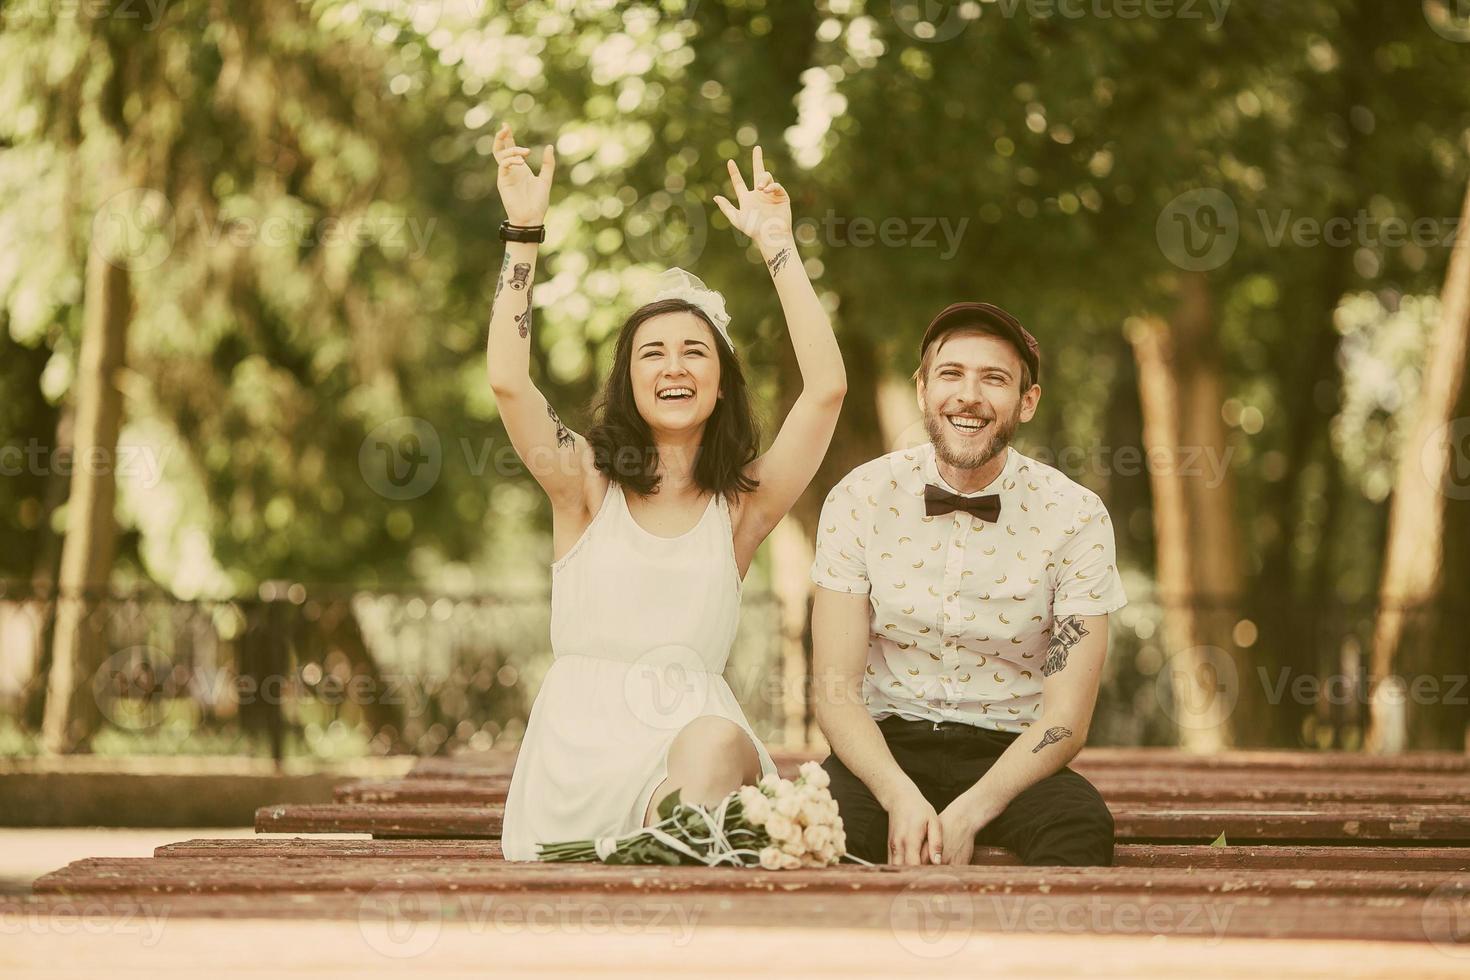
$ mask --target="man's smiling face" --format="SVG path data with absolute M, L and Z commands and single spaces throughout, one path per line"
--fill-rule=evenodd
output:
M 1009 446 L 1018 425 L 1033 418 L 1041 390 L 1035 383 L 1022 392 L 1024 363 L 1013 345 L 1000 337 L 959 328 L 934 342 L 929 364 L 919 377 L 917 393 L 926 428 L 938 458 L 947 465 L 962 469 L 979 469 Z

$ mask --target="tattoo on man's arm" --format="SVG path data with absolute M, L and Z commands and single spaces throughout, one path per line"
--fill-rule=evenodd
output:
M 554 409 L 548 403 L 547 411 L 556 428 L 555 436 L 559 448 L 571 447 L 575 441 L 575 437 L 558 416 Z
M 1041 740 L 1032 750 L 1032 754 L 1038 753 L 1047 746 L 1058 742 L 1073 735 L 1073 731 L 1068 728 L 1059 726 L 1047 729 Z
M 516 263 L 512 271 L 511 288 L 518 291 L 526 288 L 528 283 L 531 267 L 529 263 Z
M 1071 648 L 1083 637 L 1090 634 L 1077 615 L 1065 617 L 1054 624 L 1046 658 L 1042 667 L 1042 676 L 1050 676 L 1065 668 Z
M 766 263 L 772 276 L 776 275 L 783 269 L 790 259 L 792 250 L 788 247 L 782 249 Z

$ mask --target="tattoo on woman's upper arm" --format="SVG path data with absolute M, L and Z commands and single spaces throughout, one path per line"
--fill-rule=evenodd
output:
M 555 437 L 559 448 L 566 448 L 572 446 L 575 442 L 575 437 L 558 416 L 549 403 L 546 411 L 556 427 Z
M 1046 657 L 1041 670 L 1043 676 L 1050 676 L 1065 668 L 1070 650 L 1082 637 L 1089 635 L 1089 631 L 1083 626 L 1080 617 L 1071 614 L 1054 623 Z
M 1040 741 L 1032 750 L 1032 754 L 1038 753 L 1047 746 L 1058 742 L 1073 735 L 1073 731 L 1066 727 L 1059 726 L 1048 728 Z

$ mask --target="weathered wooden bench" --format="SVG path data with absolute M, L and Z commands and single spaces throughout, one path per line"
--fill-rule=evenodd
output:
M 959 916 L 974 930 L 1119 932 L 1125 918 L 1146 934 L 1465 942 L 1462 919 L 1470 889 L 1470 759 L 1422 752 L 1395 758 L 1286 752 L 1238 752 L 1203 758 L 1154 749 L 1087 749 L 1074 766 L 1098 784 L 1114 813 L 1119 841 L 1114 868 L 1025 868 L 1003 849 L 979 848 L 970 868 L 841 867 L 792 872 L 722 869 L 535 864 L 504 861 L 498 839 L 511 756 L 420 760 L 405 779 L 343 784 L 331 805 L 272 805 L 256 812 L 257 831 L 315 836 L 185 841 L 160 847 L 151 858 L 81 860 L 37 880 L 31 901 L 167 902 L 172 915 L 370 917 L 386 895 L 394 898 L 391 915 L 430 916 L 445 921 L 475 917 L 478 902 L 532 903 L 554 896 L 571 908 L 640 909 L 671 902 L 724 924 L 921 928 L 933 915 Z M 787 752 L 777 760 L 787 773 L 811 756 Z M 1223 832 L 1226 846 L 1208 846 Z

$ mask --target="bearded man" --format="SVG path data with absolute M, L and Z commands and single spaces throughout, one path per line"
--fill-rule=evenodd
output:
M 830 494 L 823 509 L 812 578 L 818 587 L 813 618 L 815 715 L 833 751 L 824 763 L 844 822 L 849 852 L 873 862 L 969 864 L 976 844 L 1004 846 L 1030 865 L 1110 865 L 1113 857 L 1113 820 L 1098 790 L 1067 766 L 1086 741 L 1107 649 L 1109 614 L 1126 604 L 1109 516 L 1097 495 L 1009 445 L 1019 426 L 1033 418 L 1041 395 L 1039 344 L 1014 316 L 989 303 L 957 303 L 937 315 L 923 336 L 915 385 L 930 443 L 882 456 L 851 471 Z

